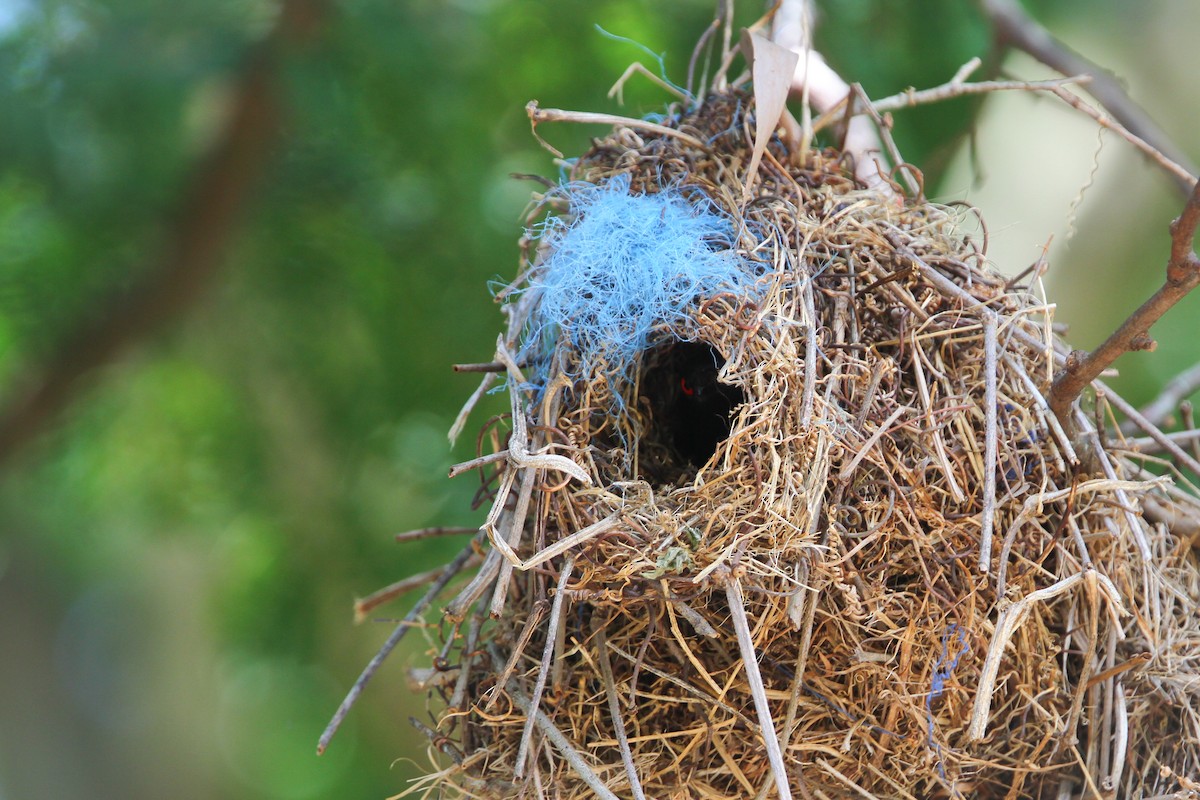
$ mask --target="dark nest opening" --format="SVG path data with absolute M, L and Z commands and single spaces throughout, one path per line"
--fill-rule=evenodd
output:
M 655 485 L 682 483 L 713 457 L 721 443 L 730 437 L 733 411 L 746 401 L 742 388 L 721 381 L 718 374 L 726 361 L 715 348 L 704 342 L 670 342 L 648 351 L 643 361 L 637 406 L 647 423 L 640 445 L 637 477 Z

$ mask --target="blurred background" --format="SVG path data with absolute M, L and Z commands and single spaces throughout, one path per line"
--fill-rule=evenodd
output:
M 443 564 L 464 537 L 396 546 L 393 533 L 431 525 L 478 525 L 473 478 L 446 479 L 448 465 L 474 455 L 474 431 L 499 406 L 484 404 L 453 451 L 444 436 L 475 379 L 450 372 L 451 362 L 489 360 L 501 319 L 486 287 L 490 278 L 513 276 L 529 185 L 509 173 L 558 174 L 550 156 L 530 137 L 524 104 L 638 115 L 662 109 L 668 98 L 645 80 L 630 81 L 623 111 L 605 93 L 631 61 L 654 62 L 634 46 L 600 35 L 597 25 L 663 54 L 667 75 L 682 83 L 692 46 L 714 13 L 711 0 L 362 0 L 284 5 L 266 0 L 0 0 L 0 798 L 386 798 L 429 763 L 407 717 L 428 712 L 406 686 L 405 667 L 424 664 L 429 641 L 416 632 L 387 661 L 323 757 L 313 755 L 318 735 L 359 672 L 415 598 L 404 598 L 355 628 L 352 601 L 398 578 Z M 1052 99 L 1011 95 L 896 113 L 896 135 L 906 159 L 925 168 L 930 197 L 975 202 L 988 219 L 992 259 L 1010 274 L 1033 264 L 1051 236 L 1049 288 L 1075 347 L 1093 347 L 1162 281 L 1169 223 L 1183 205 L 1177 188 L 1118 139 Z M 1117 73 L 1135 98 L 1193 159 L 1200 159 L 1194 124 L 1200 113 L 1200 5 L 1190 0 L 1041 0 L 1026 7 L 1064 41 Z M 842 0 L 825 6 L 817 44 L 838 70 L 874 96 L 943 83 L 972 55 L 1020 77 L 1049 77 L 1031 58 L 994 52 L 992 31 L 975 5 L 954 0 Z M 1158 351 L 1122 359 L 1119 388 L 1139 404 L 1200 355 L 1195 296 L 1157 325 Z M 539 132 L 567 154 L 578 154 L 601 129 L 547 124 Z M 63 376 L 48 394 L 24 400 L 46 375 Z M 744 25 L 761 7 L 745 2 L 736 11 Z

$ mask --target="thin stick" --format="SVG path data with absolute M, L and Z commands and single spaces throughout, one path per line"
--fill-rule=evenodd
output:
M 1130 132 L 1122 125 L 1094 108 L 1078 96 L 1060 87 L 1050 91 L 1073 108 L 1085 114 L 1102 127 L 1112 131 L 1131 144 L 1172 176 L 1185 194 L 1195 188 L 1196 180 L 1191 171 L 1172 160 L 1146 141 Z
M 893 423 L 905 412 L 911 410 L 906 406 L 900 406 L 883 422 L 849 462 L 843 468 L 838 475 L 838 480 L 843 483 L 848 482 L 860 462 L 875 445 L 890 429 Z
M 1120 412 L 1125 415 L 1152 438 L 1160 447 L 1174 458 L 1183 466 L 1194 473 L 1200 476 L 1200 462 L 1185 451 L 1148 420 L 1143 417 L 1137 409 L 1118 395 L 1114 393 L 1100 380 L 1094 380 L 1096 387 L 1105 392 L 1109 402 Z
M 1154 438 L 1148 436 L 1126 439 L 1124 445 L 1131 451 L 1141 454 L 1154 454 L 1162 451 L 1162 447 Z M 1187 429 L 1162 434 L 1166 439 L 1179 443 L 1194 443 L 1200 440 L 1200 429 L 1192 427 Z
M 990 569 L 996 500 L 996 474 L 998 455 L 998 436 L 997 407 L 998 403 L 997 372 L 997 354 L 998 348 L 996 315 L 990 314 L 984 317 L 985 375 L 985 452 L 982 521 L 979 561 L 978 565 L 981 572 L 986 575 Z
M 474 604 L 493 581 L 498 573 L 502 557 L 499 552 L 493 550 L 488 552 L 481 567 L 474 577 L 446 607 L 445 614 L 448 619 L 455 621 L 460 621 L 465 618 L 470 606 Z
M 368 614 L 376 608 L 414 589 L 434 581 L 446 568 L 442 566 L 395 582 L 364 597 L 355 601 L 354 606 L 354 618 L 355 624 L 360 624 L 365 620 Z M 475 557 L 464 564 L 463 569 L 478 565 L 483 560 L 475 553 Z
M 685 144 L 702 152 L 708 152 L 712 149 L 701 140 L 684 132 L 648 121 L 603 113 L 571 111 L 559 109 L 541 109 L 536 101 L 530 101 L 526 107 L 527 114 L 536 132 L 536 124 L 543 122 L 570 122 L 586 124 L 599 124 L 624 127 L 676 138 Z M 561 158 L 562 154 L 537 137 L 544 145 Z
M 461 710 L 473 664 L 476 655 L 475 650 L 485 614 L 484 608 L 481 603 L 472 617 L 462 648 L 462 662 L 459 675 L 447 706 L 448 713 Z
M 475 553 L 475 543 L 473 542 L 459 553 L 444 569 L 442 575 L 438 578 L 398 625 L 360 675 L 336 711 L 318 741 L 317 755 L 323 754 L 346 716 L 369 681 L 387 657 L 400 642 L 408 631 L 421 617 L 437 596 L 464 567 Z
M 1115 493 L 1118 502 L 1121 506 L 1131 533 L 1134 538 L 1143 559 L 1149 563 L 1152 557 L 1150 546 L 1145 534 L 1143 521 L 1134 510 L 1135 506 L 1124 489 L 1118 489 Z M 1094 428 L 1087 432 L 1087 437 L 1091 442 L 1094 455 L 1099 462 L 1106 477 L 1110 480 L 1118 480 L 1117 473 L 1113 465 L 1109 450 L 1102 445 L 1098 430 Z M 1081 417 L 1083 412 L 1078 412 Z
M 502 363 L 495 361 L 490 362 L 454 364 L 452 367 L 453 371 L 459 373 L 501 373 L 505 371 L 505 367 Z
M 817 359 L 817 342 L 819 326 L 812 289 L 813 275 L 808 275 L 803 282 L 803 307 L 805 312 L 807 329 L 805 339 L 805 377 L 802 398 L 801 428 L 807 429 L 812 423 L 815 386 L 818 382 L 816 369 Z
M 543 600 L 533 604 L 528 615 L 503 667 L 492 688 L 491 695 L 484 704 L 484 712 L 490 714 L 501 694 L 501 687 L 505 687 L 512 676 L 530 640 L 547 611 L 547 604 Z
M 484 376 L 479 385 L 464 404 L 458 413 L 447 435 L 452 446 L 462 431 L 471 412 L 479 401 L 495 382 L 497 378 L 495 374 L 489 373 Z
M 509 455 L 509 451 L 506 449 L 490 454 L 478 457 L 467 461 L 452 465 L 449 470 L 448 477 L 453 478 L 488 464 L 493 463 L 507 459 Z
M 602 800 L 620 800 L 617 796 L 610 790 L 588 765 L 566 737 L 543 712 L 533 708 L 531 701 L 517 690 L 510 686 L 509 693 L 515 703 L 534 720 L 535 724 L 557 749 L 559 753 L 575 771 L 587 786 Z
M 935 87 L 919 91 L 912 89 L 872 102 L 877 111 L 884 112 L 925 105 L 965 96 L 1006 91 L 1043 91 L 1052 92 L 1057 88 L 1088 83 L 1090 79 L 1088 75 L 1075 75 L 1070 77 L 1040 81 L 1003 81 L 951 82 Z
M 772 719 L 771 711 L 759 668 L 757 654 L 751 634 L 740 585 L 736 577 L 729 575 L 724 582 L 732 622 L 736 632 L 744 670 L 757 713 L 761 736 L 771 765 L 779 800 L 791 800 L 791 794 L 786 768 Z
M 511 515 L 508 532 L 506 537 L 492 536 L 493 541 L 504 541 L 513 553 L 518 548 L 524 533 L 533 491 L 538 473 L 536 469 L 528 469 L 523 472 L 521 484 L 516 505 Z M 501 565 L 490 606 L 490 613 L 493 618 L 498 618 L 502 615 L 513 568 L 513 562 L 506 559 Z
M 605 623 L 599 621 L 595 628 L 599 663 L 610 714 L 623 763 L 635 800 L 645 800 L 645 794 L 642 788 L 634 762 L 622 716 L 605 635 Z M 596 615 L 593 619 L 598 621 L 601 615 Z
M 477 533 L 480 529 L 476 527 L 445 527 L 439 526 L 412 530 L 396 534 L 394 538 L 397 543 L 406 543 L 435 537 L 457 535 L 469 533 Z
M 1112 773 L 1105 783 L 1115 789 L 1119 788 L 1127 754 L 1129 733 L 1127 700 L 1121 681 L 1115 681 L 1115 731 L 1113 749 Z
M 552 664 L 555 645 L 562 615 L 563 604 L 567 593 L 566 588 L 573 570 L 574 556 L 568 555 L 564 560 L 559 577 L 547 627 L 541 663 L 530 704 L 530 708 L 537 709 L 540 705 L 541 698 L 544 691 L 548 673 Z M 532 729 L 535 717 L 527 712 L 527 717 L 518 751 L 514 773 L 515 777 L 519 778 L 523 776 L 532 735 Z
M 713 35 L 720 26 L 720 17 L 715 17 L 699 38 L 690 57 L 687 72 L 686 90 L 694 98 L 701 97 L 706 94 L 703 77 L 699 87 L 694 86 L 695 68 L 700 54 L 710 42 Z M 706 66 L 709 60 L 706 56 Z
M 1167 383 L 1160 394 L 1150 403 L 1141 410 L 1142 416 L 1157 426 L 1161 426 L 1171 414 L 1176 413 L 1180 404 L 1191 395 L 1200 389 L 1200 363 L 1198 363 L 1180 373 Z

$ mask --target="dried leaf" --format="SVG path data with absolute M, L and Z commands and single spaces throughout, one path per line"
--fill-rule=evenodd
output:
M 750 162 L 743 184 L 743 198 L 748 199 L 765 149 L 786 108 L 786 102 L 799 57 L 795 52 L 774 43 L 760 35 L 743 29 L 741 36 L 741 50 L 751 68 L 753 81 L 757 122 L 755 140 Z

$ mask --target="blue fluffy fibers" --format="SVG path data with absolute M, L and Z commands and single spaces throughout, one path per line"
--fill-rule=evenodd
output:
M 631 194 L 628 176 L 619 176 L 603 184 L 570 184 L 561 188 L 571 203 L 570 221 L 551 217 L 537 234 L 551 246 L 551 253 L 530 281 L 530 290 L 537 293 L 539 302 L 524 345 L 529 356 L 565 337 L 579 356 L 577 377 L 590 377 L 599 370 L 611 378 L 626 378 L 640 352 L 669 338 L 689 341 L 698 335 L 698 325 L 686 311 L 699 302 L 724 291 L 744 295 L 753 291 L 755 276 L 748 263 L 733 250 L 735 227 L 701 192 L 666 188 L 654 194 Z

